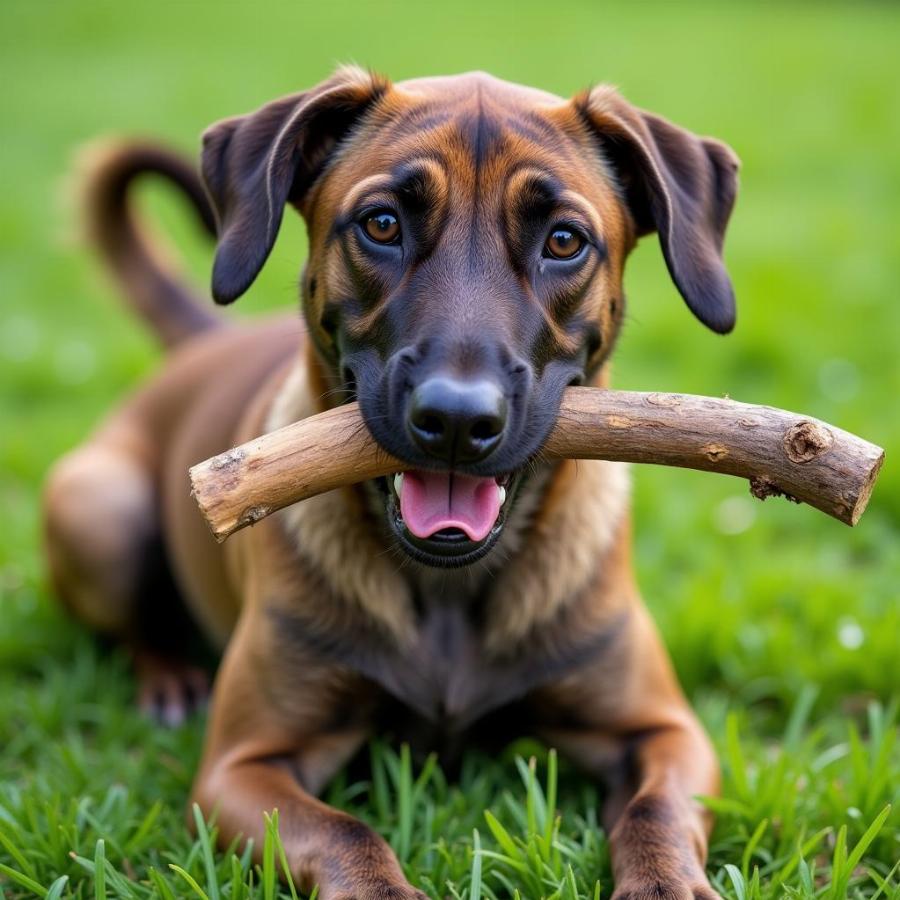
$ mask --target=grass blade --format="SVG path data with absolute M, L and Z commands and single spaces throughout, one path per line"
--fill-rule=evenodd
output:
M 208 894 L 212 900 L 220 900 L 219 888 L 211 836 L 202 812 L 198 804 L 194 803 L 192 808 L 193 816 L 197 832 L 197 838 L 200 844 L 202 858 L 205 870 Z
M 283 876 L 291 894 L 292 900 L 298 900 L 297 892 L 293 881 L 293 877 L 289 866 L 284 846 L 280 836 L 279 819 L 278 811 L 277 809 L 272 812 L 271 821 L 272 838 L 277 856 L 282 869 Z
M 733 885 L 737 900 L 747 900 L 747 895 L 745 879 L 742 873 L 737 867 L 732 864 L 726 864 L 725 869 Z
M 62 875 L 53 882 L 46 894 L 45 900 L 59 900 L 67 884 L 69 879 L 68 875 Z
M 509 833 L 494 815 L 488 810 L 484 810 L 484 817 L 491 832 L 495 839 L 506 854 L 512 860 L 520 860 L 522 855 L 520 850 Z
M 479 831 L 475 828 L 473 831 L 473 856 L 469 896 L 469 900 L 481 900 L 482 896 L 482 855 Z
M 106 900 L 107 895 L 106 890 L 106 870 L 105 843 L 103 839 L 99 839 L 96 843 L 94 861 L 94 889 L 95 900 Z
M 809 720 L 810 714 L 817 698 L 820 689 L 816 685 L 807 684 L 802 689 L 799 696 L 792 709 L 784 734 L 783 742 L 785 750 L 794 751 L 799 745 L 801 736 Z
M 32 879 L 36 876 L 33 866 L 27 858 L 4 832 L 0 830 L 0 843 L 7 851 L 19 867 L 23 874 Z
M 33 879 L 26 875 L 4 864 L 0 863 L 0 873 L 6 875 L 9 879 L 41 896 L 46 895 L 46 889 Z
M 201 900 L 210 900 L 210 899 L 195 879 L 183 868 L 175 864 L 169 864 L 169 868 L 185 880 L 186 882 Z
M 123 851 L 124 855 L 128 855 L 133 849 L 139 846 L 155 823 L 164 806 L 161 800 L 157 800 L 152 806 L 132 836 L 126 842 L 123 847 Z
M 768 825 L 768 819 L 763 819 L 759 824 L 748 841 L 742 856 L 742 874 L 745 880 L 749 877 L 749 873 L 750 861 L 756 848 L 763 836 Z
M 413 784 L 411 754 L 409 745 L 405 742 L 401 747 L 400 763 L 397 788 L 398 820 L 398 838 L 395 850 L 400 862 L 408 862 L 412 843 L 413 821 Z
M 550 748 L 548 755 L 548 766 L 546 800 L 546 818 L 544 836 L 548 845 L 552 842 L 555 823 L 558 782 L 558 763 L 556 749 Z
M 847 858 L 846 865 L 851 874 L 860 861 L 863 855 L 880 831 L 888 817 L 891 811 L 891 805 L 887 804 L 882 810 L 863 835 Z
M 750 789 L 746 774 L 747 769 L 746 762 L 741 749 L 737 714 L 730 712 L 726 721 L 726 758 L 729 765 L 732 782 L 740 800 L 746 803 L 751 802 Z
M 264 812 L 265 830 L 263 851 L 262 878 L 263 896 L 264 900 L 274 900 L 276 875 L 275 868 L 275 844 L 272 834 L 272 817 Z M 277 810 L 273 810 L 272 816 L 277 815 Z
M 161 900 L 175 900 L 174 893 L 169 885 L 158 871 L 152 866 L 148 871 L 148 876 Z

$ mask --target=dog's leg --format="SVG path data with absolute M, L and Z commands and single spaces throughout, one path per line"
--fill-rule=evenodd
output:
M 702 810 L 696 796 L 713 794 L 718 786 L 718 769 L 709 741 L 687 711 L 680 723 L 663 724 L 635 738 L 631 757 L 637 789 L 623 805 L 624 795 L 614 796 L 605 820 L 609 829 L 616 884 L 616 900 L 639 900 L 653 898 L 713 900 L 719 896 L 710 888 L 704 870 L 711 817 Z
M 216 680 L 204 756 L 192 794 L 206 816 L 214 815 L 223 845 L 237 838 L 252 838 L 257 855 L 261 854 L 264 838 L 263 812 L 279 810 L 280 832 L 293 878 L 306 892 L 318 884 L 321 900 L 424 900 L 426 896 L 409 885 L 394 854 L 384 839 L 362 822 L 321 802 L 316 795 L 369 737 L 374 690 L 346 669 L 321 662 L 312 653 L 276 651 L 269 635 L 261 639 L 261 629 L 248 624 L 252 611 L 239 623 Z
M 127 643 L 132 653 L 139 685 L 139 704 L 145 711 L 172 725 L 181 721 L 192 705 L 204 702 L 208 689 L 206 673 L 181 661 L 181 647 L 173 643 L 173 635 L 180 637 L 191 628 L 170 575 L 161 542 L 158 517 L 158 503 L 146 439 L 138 427 L 123 420 L 104 428 L 95 438 L 62 458 L 51 471 L 44 492 L 44 525 L 50 573 L 57 595 L 70 611 L 94 630 Z
M 665 651 L 644 608 L 638 600 L 630 611 L 620 644 L 603 659 L 551 692 L 559 707 L 576 714 L 582 726 L 575 729 L 546 729 L 541 736 L 591 773 L 609 782 L 611 791 L 604 809 L 604 821 L 609 833 L 615 881 L 615 900 L 717 900 L 704 872 L 711 816 L 695 798 L 717 793 L 720 773 L 711 743 L 681 693 Z

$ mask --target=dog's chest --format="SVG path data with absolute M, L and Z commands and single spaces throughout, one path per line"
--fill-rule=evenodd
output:
M 418 603 L 414 638 L 401 646 L 361 619 L 338 629 L 283 609 L 270 608 L 271 636 L 281 658 L 303 668 L 311 661 L 354 673 L 382 688 L 386 695 L 382 706 L 386 716 L 433 736 L 432 743 L 460 735 L 485 718 L 524 699 L 534 690 L 569 674 L 604 652 L 620 629 L 621 622 L 608 623 L 595 631 L 574 628 L 562 618 L 501 656 L 488 652 L 484 640 L 484 597 L 445 595 Z
M 370 652 L 357 659 L 356 666 L 361 673 L 379 682 L 392 696 L 440 729 L 449 733 L 459 732 L 487 711 L 506 702 L 511 694 L 505 672 L 510 665 L 499 666 L 487 657 L 483 649 L 478 623 L 471 611 L 461 604 L 440 602 L 427 605 L 420 613 L 416 641 L 403 648 L 372 647 Z
M 417 699 L 430 719 L 437 721 L 452 731 L 463 728 L 489 708 L 497 705 L 495 684 L 501 672 L 486 658 L 482 647 L 479 624 L 465 607 L 450 603 L 438 603 L 428 608 L 421 619 L 418 644 L 411 650 L 409 664 L 421 674 L 411 693 L 407 692 L 408 699 Z
M 507 672 L 520 666 L 517 660 L 501 665 L 489 659 L 483 649 L 477 622 L 459 605 L 441 603 L 427 606 L 417 618 L 415 637 L 401 646 L 362 618 L 339 627 L 277 607 L 269 608 L 270 642 L 289 671 L 294 665 L 305 671 L 309 664 L 332 666 L 339 670 L 350 671 L 376 684 L 395 700 L 421 717 L 449 731 L 459 731 L 490 709 L 503 704 L 508 698 L 519 694 L 518 681 L 508 677 Z
M 453 602 L 430 604 L 422 612 L 417 642 L 409 648 L 392 650 L 372 648 L 356 657 L 353 664 L 357 671 L 377 682 L 396 700 L 423 720 L 416 728 L 434 735 L 433 744 L 448 740 L 461 734 L 490 714 L 491 719 L 515 705 L 537 688 L 568 674 L 603 652 L 618 626 L 587 635 L 575 635 L 569 630 L 565 638 L 530 642 L 502 657 L 491 655 L 484 649 L 482 627 L 477 608 Z

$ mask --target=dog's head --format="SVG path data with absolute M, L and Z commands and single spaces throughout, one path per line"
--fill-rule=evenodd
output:
M 218 123 L 205 134 L 202 169 L 218 217 L 219 243 L 213 274 L 214 299 L 228 304 L 249 288 L 273 246 L 286 203 L 294 205 L 306 219 L 311 250 L 302 281 L 303 308 L 310 332 L 335 388 L 357 397 L 369 429 L 383 448 L 408 463 L 406 472 L 381 484 L 388 522 L 405 550 L 428 565 L 459 565 L 481 559 L 500 535 L 523 473 L 554 424 L 564 387 L 591 379 L 612 350 L 624 311 L 622 280 L 624 260 L 640 236 L 656 230 L 670 274 L 690 309 L 707 327 L 724 334 L 734 326 L 734 296 L 720 253 L 736 190 L 737 159 L 725 144 L 699 137 L 631 106 L 609 87 L 598 87 L 569 101 L 477 73 L 396 84 L 350 67 L 309 92 L 277 100 L 253 114 Z

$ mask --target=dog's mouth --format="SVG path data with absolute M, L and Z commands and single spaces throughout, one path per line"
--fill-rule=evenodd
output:
M 484 557 L 494 545 L 502 532 L 520 477 L 520 472 L 497 477 L 478 477 L 451 471 L 407 470 L 379 480 L 386 495 L 388 521 L 401 546 L 411 557 L 424 564 L 439 567 L 454 567 L 468 565 Z

